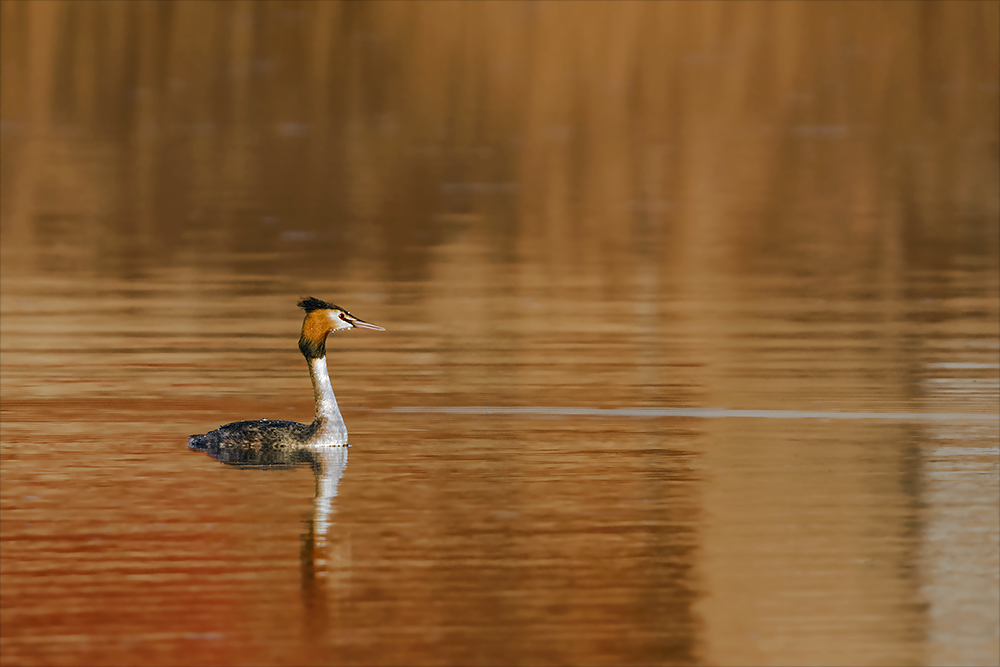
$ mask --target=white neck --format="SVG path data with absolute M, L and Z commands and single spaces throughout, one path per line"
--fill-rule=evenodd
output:
M 342 445 L 347 444 L 348 440 L 347 430 L 337 404 L 330 380 L 325 356 L 309 360 L 310 374 L 314 390 L 315 400 L 316 419 L 319 423 L 319 429 L 313 438 L 311 444 L 324 445 Z

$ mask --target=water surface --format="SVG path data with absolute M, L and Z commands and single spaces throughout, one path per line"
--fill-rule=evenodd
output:
M 659 664 L 995 665 L 1000 657 L 1000 223 L 996 4 L 503 4 L 3 3 L 0 361 L 3 420 L 0 475 L 0 656 L 4 665 Z M 186 437 L 238 419 L 313 419 L 307 368 L 296 346 L 302 314 L 294 303 L 308 294 L 334 302 L 387 330 L 338 333 L 328 344 L 334 384 L 353 446 L 326 457 L 232 465 L 186 448 Z

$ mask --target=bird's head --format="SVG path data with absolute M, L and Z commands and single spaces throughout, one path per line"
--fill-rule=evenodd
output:
M 354 328 L 361 328 L 384 332 L 384 328 L 359 319 L 340 307 L 313 297 L 309 297 L 301 300 L 297 305 L 306 311 L 299 345 L 304 355 L 310 358 L 325 356 L 325 341 L 328 333 Z

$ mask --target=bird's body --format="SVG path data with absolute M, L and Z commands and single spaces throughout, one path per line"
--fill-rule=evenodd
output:
M 316 424 L 303 424 L 291 421 L 262 419 L 264 420 L 245 420 L 224 425 L 204 435 L 194 435 L 189 437 L 190 448 L 201 450 L 209 450 L 238 445 L 242 448 L 257 450 L 274 449 L 284 449 L 304 444 L 312 439 L 316 430 Z
M 189 447 L 212 454 L 231 448 L 251 449 L 261 451 L 286 449 L 292 447 L 312 447 L 347 446 L 348 434 L 335 398 L 327 369 L 325 343 L 329 333 L 357 327 L 378 330 L 384 328 L 362 321 L 335 305 L 310 297 L 297 304 L 307 311 L 298 346 L 309 364 L 316 406 L 316 419 L 310 424 L 301 424 L 296 422 L 263 420 L 233 422 L 203 435 L 189 436 Z

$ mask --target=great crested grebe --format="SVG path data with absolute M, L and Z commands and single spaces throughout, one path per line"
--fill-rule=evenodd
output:
M 382 327 L 363 321 L 337 306 L 309 296 L 297 304 L 306 311 L 298 347 L 308 362 L 314 391 L 316 417 L 310 425 L 295 422 L 266 420 L 233 422 L 203 435 L 189 436 L 189 448 L 213 453 L 230 447 L 245 448 L 264 448 L 343 446 L 348 444 L 348 433 L 336 401 L 327 369 L 325 344 L 328 334 L 341 330 L 360 328 L 383 331 Z

